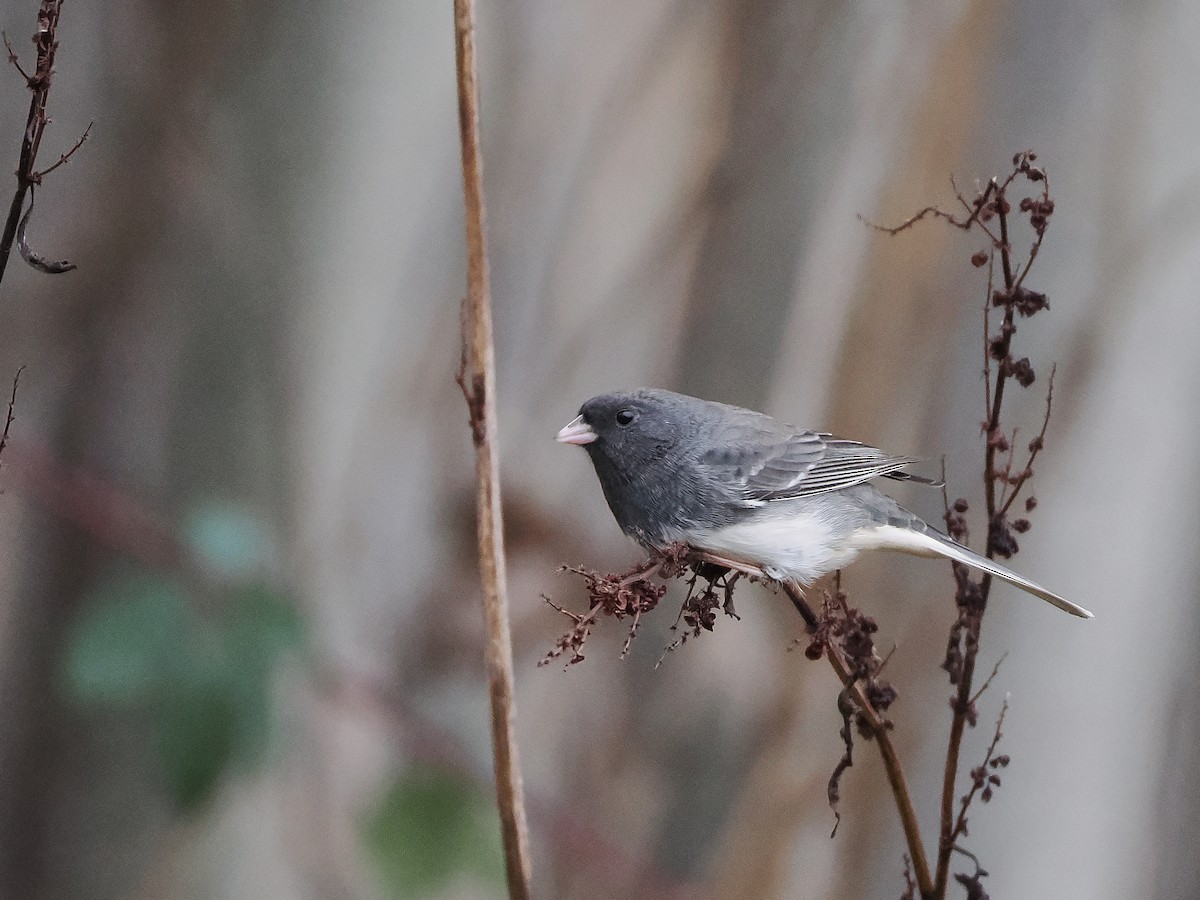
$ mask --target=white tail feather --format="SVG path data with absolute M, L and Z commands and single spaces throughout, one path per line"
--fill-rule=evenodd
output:
M 894 526 L 880 526 L 859 532 L 854 541 L 855 548 L 863 550 L 872 549 L 890 550 L 926 557 L 943 557 L 990 574 L 1026 591 L 1073 615 L 1083 618 L 1095 618 L 1090 611 L 1067 600 L 1009 569 L 958 544 L 947 538 L 931 533 L 924 533 Z

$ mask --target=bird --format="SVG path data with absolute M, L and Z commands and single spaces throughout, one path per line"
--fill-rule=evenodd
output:
M 891 455 L 867 444 L 789 425 L 756 411 L 655 388 L 596 395 L 581 405 L 578 416 L 556 433 L 558 442 L 580 446 L 588 453 L 610 509 L 622 531 L 647 549 L 664 549 L 681 541 L 730 567 L 805 586 L 852 563 L 863 550 L 891 550 L 924 557 L 942 557 L 999 578 L 1077 617 L 1093 618 L 1092 613 L 1002 565 L 967 548 L 908 511 L 876 486 L 877 479 L 941 484 L 904 471 L 916 458 Z

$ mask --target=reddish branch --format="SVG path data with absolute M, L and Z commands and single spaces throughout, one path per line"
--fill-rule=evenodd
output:
M 473 0 L 454 0 L 456 66 L 465 203 L 468 289 L 462 311 L 462 357 L 457 379 L 466 400 L 476 453 L 477 534 L 487 636 L 485 653 L 488 675 L 495 779 L 510 898 L 524 900 L 530 896 L 531 866 L 523 795 L 516 741 L 512 654 L 503 545 L 495 388 L 495 361 L 487 253 L 480 142 Z

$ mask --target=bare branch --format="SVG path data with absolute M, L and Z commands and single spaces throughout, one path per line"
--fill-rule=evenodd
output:
M 1056 375 L 1056 364 L 1052 364 L 1048 384 L 1043 420 L 1038 436 L 1029 443 L 1029 454 L 1025 467 L 1017 476 L 1017 480 L 1013 485 L 1012 492 L 1000 510 L 1000 516 L 1006 515 L 1026 483 L 1033 475 L 1033 464 L 1040 452 L 1044 447 L 1045 437 L 1052 410 L 1054 380 Z
M 951 840 L 951 850 L 959 849 L 959 852 L 965 852 L 955 846 L 955 842 L 966 833 L 968 810 L 975 797 L 981 794 L 985 802 L 991 798 L 991 790 L 1000 784 L 999 776 L 995 774 L 994 769 L 1006 767 L 1008 763 L 1008 756 L 997 756 L 996 751 L 1003 735 L 1002 728 L 1009 704 L 1007 696 L 1002 704 L 992 739 L 988 747 L 982 764 L 972 771 L 972 785 L 962 798 L 959 812 L 952 831 Z
M 530 896 L 531 861 L 516 739 L 511 636 L 509 626 L 499 473 L 495 362 L 487 253 L 479 127 L 479 97 L 476 61 L 473 0 L 454 0 L 456 75 L 459 104 L 460 135 L 465 197 L 468 289 L 463 308 L 463 358 L 458 380 L 466 398 L 476 455 L 477 535 L 488 641 L 485 652 L 488 673 L 495 777 L 510 899 L 525 900 Z
M 12 45 L 6 32 L 0 32 L 4 44 L 7 51 L 8 60 L 17 70 L 26 82 L 28 86 L 32 88 L 33 86 L 31 77 L 25 71 L 20 64 L 19 59 Z
M 859 711 L 879 750 L 892 793 L 899 813 L 917 884 L 922 896 L 930 896 L 934 884 L 925 852 L 918 821 L 905 776 L 894 746 L 890 739 L 890 724 L 876 710 L 838 647 L 829 645 L 824 654 Z M 811 631 L 820 626 L 799 585 L 787 580 L 782 586 Z
M 11 427 L 15 417 L 14 412 L 15 404 L 21 375 L 26 367 L 23 365 L 18 368 L 13 380 L 12 389 L 8 406 L 6 420 L 2 433 L 0 433 L 0 455 L 4 450 L 8 445 Z
M 49 121 L 46 111 L 53 78 L 55 57 L 58 47 L 57 32 L 62 0 L 41 0 L 37 17 L 37 27 L 33 39 L 36 49 L 36 66 L 31 76 L 20 65 L 6 34 L 4 40 L 9 60 L 23 77 L 31 95 L 16 174 L 17 183 L 0 240 L 0 279 L 2 281 L 19 227 L 28 220 L 28 213 L 22 216 L 26 193 L 47 174 L 60 166 L 80 147 L 90 131 L 90 125 L 76 145 L 45 171 L 39 173 L 36 168 L 36 160 L 44 133 Z M 56 274 L 74 268 L 68 263 L 50 262 L 32 252 L 22 239 L 20 249 L 23 257 L 40 271 Z
M 89 123 L 80 137 L 71 148 L 60 156 L 60 159 L 47 168 L 38 172 L 34 173 L 31 177 L 34 183 L 40 184 L 44 177 L 68 162 L 90 137 L 90 133 L 95 121 Z
M 1006 651 L 995 664 L 990 674 L 972 697 L 970 702 L 976 703 L 988 689 L 991 685 L 998 672 L 1008 655 Z

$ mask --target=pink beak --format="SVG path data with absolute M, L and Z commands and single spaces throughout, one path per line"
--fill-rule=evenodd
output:
M 598 435 L 584 420 L 581 414 L 559 431 L 556 436 L 556 440 L 563 443 L 579 445 L 585 445 L 596 440 Z

